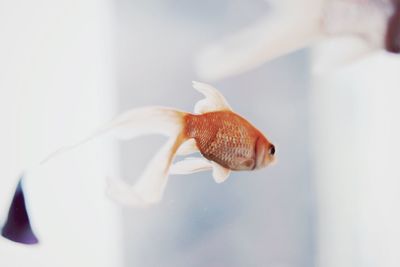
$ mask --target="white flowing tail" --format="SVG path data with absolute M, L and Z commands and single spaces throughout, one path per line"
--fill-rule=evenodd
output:
M 169 170 L 177 150 L 184 140 L 179 134 L 175 136 L 171 136 L 165 145 L 161 147 L 161 148 L 147 165 L 144 171 L 137 181 L 133 186 L 128 185 L 128 184 L 120 179 L 110 178 L 108 180 L 108 190 L 107 192 L 110 197 L 121 204 L 137 206 L 145 206 L 149 204 L 153 204 L 159 202 L 162 198 L 164 190 L 168 180 Z
M 176 153 L 179 147 L 185 140 L 182 132 L 184 123 L 183 120 L 184 112 L 169 108 L 161 107 L 146 107 L 144 108 L 134 109 L 119 116 L 108 125 L 103 130 L 123 139 L 129 139 L 141 135 L 158 133 L 169 137 L 168 141 L 160 149 L 153 158 L 147 165 L 144 171 L 135 184 L 131 186 L 122 180 L 113 178 L 108 178 L 108 188 L 107 193 L 113 199 L 122 204 L 128 205 L 143 206 L 157 202 L 161 200 L 167 183 L 169 170 Z
M 118 116 L 110 122 L 88 137 L 81 140 L 70 145 L 64 146 L 52 153 L 34 167 L 42 165 L 57 156 L 82 145 L 98 137 L 105 135 L 111 135 L 121 139 L 130 139 L 138 136 L 150 134 L 160 134 L 169 137 L 168 141 L 156 154 L 153 159 L 149 162 L 144 171 L 137 181 L 132 187 L 121 179 L 109 178 L 107 192 L 110 197 L 118 202 L 128 205 L 144 206 L 144 205 L 158 202 L 162 197 L 166 185 L 170 166 L 179 147 L 185 140 L 182 134 L 183 124 L 183 116 L 187 113 L 175 109 L 157 106 L 151 106 L 140 108 L 132 109 Z

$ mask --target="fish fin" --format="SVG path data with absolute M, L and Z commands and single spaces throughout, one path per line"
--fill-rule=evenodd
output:
M 166 144 L 159 150 L 147 166 L 138 181 L 132 187 L 122 180 L 109 178 L 108 183 L 108 195 L 120 202 L 129 205 L 142 206 L 160 201 L 167 182 L 169 168 L 178 148 L 186 139 L 182 137 L 183 121 L 183 117 L 186 113 L 172 108 L 153 106 L 133 109 L 118 116 L 113 120 L 88 137 L 71 145 L 63 146 L 48 156 L 38 164 L 26 169 L 29 171 L 43 164 L 57 156 L 75 148 L 103 135 L 110 134 L 123 139 L 127 139 L 146 134 L 159 133 L 170 137 Z
M 107 186 L 106 193 L 109 198 L 115 201 L 120 204 L 133 206 L 140 207 L 144 207 L 150 204 L 142 198 L 134 189 L 133 187 L 120 178 L 112 177 L 107 177 Z
M 229 176 L 232 170 L 223 167 L 217 163 L 212 161 L 211 162 L 203 158 L 187 158 L 183 160 L 178 162 L 172 165 L 170 170 L 170 174 L 189 174 L 199 172 L 212 170 L 213 178 L 217 183 L 221 183 L 225 181 Z
M 205 98 L 197 102 L 194 109 L 195 113 L 200 114 L 206 113 L 209 112 L 225 110 L 229 110 L 231 111 L 232 109 L 229 104 L 221 93 L 215 88 L 210 85 L 203 83 L 193 81 L 193 86 L 194 88 L 205 96 Z
M 220 40 L 208 45 L 198 53 L 195 59 L 195 67 L 196 71 L 201 78 L 212 81 L 218 80 L 245 72 L 255 68 L 268 61 L 301 48 L 313 42 L 322 34 L 320 27 L 320 21 L 319 14 L 310 14 L 297 11 L 287 14 L 272 14 L 260 20 L 254 24 L 236 33 L 227 36 Z
M 221 183 L 225 181 L 229 176 L 231 172 L 232 171 L 222 166 L 215 162 L 211 162 L 213 170 L 213 177 L 216 183 Z
M 198 152 L 199 150 L 196 143 L 195 139 L 191 138 L 186 141 L 178 148 L 177 155 L 182 155 L 184 156 Z
M 178 148 L 184 140 L 180 134 L 178 137 L 169 139 L 165 145 L 160 148 L 160 149 L 147 165 L 144 171 L 135 184 L 132 186 L 119 179 L 109 179 L 108 182 L 107 194 L 116 201 L 122 204 L 136 206 L 145 206 L 159 202 L 162 198 L 168 179 L 169 170 Z
M 256 164 L 255 160 L 254 159 L 244 158 L 239 158 L 236 160 L 240 163 L 238 165 L 243 167 L 243 166 L 247 168 L 245 169 L 253 169 Z
M 172 165 L 170 170 L 170 174 L 175 174 L 179 175 L 188 174 L 199 172 L 212 170 L 213 166 L 210 161 L 207 160 L 203 158 L 194 158 L 190 157 L 180 161 L 179 161 Z
M 135 108 L 121 114 L 88 137 L 70 145 L 64 146 L 52 153 L 40 162 L 40 166 L 56 156 L 73 149 L 101 136 L 109 134 L 120 139 L 131 139 L 135 137 L 147 134 L 154 134 L 156 133 L 168 136 L 173 136 L 180 132 L 183 126 L 183 116 L 187 113 L 172 108 L 157 106 L 151 106 L 149 107 Z
M 181 130 L 183 121 L 182 118 L 185 112 L 172 108 L 157 106 L 152 106 L 148 107 L 136 108 L 125 112 L 115 118 L 103 128 L 103 131 L 107 131 L 118 138 L 123 139 L 130 139 L 138 136 L 150 134 L 161 134 L 166 136 L 170 136 L 174 135 Z

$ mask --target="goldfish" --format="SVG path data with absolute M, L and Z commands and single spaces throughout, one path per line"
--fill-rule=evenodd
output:
M 156 154 L 146 167 L 142 175 L 133 186 L 129 186 L 123 180 L 110 178 L 108 192 L 110 196 L 119 202 L 130 205 L 140 206 L 159 202 L 163 195 L 169 174 L 188 174 L 203 171 L 212 171 L 213 178 L 217 183 L 221 183 L 227 179 L 232 171 L 249 171 L 263 168 L 274 162 L 275 147 L 261 132 L 245 119 L 234 112 L 222 94 L 216 89 L 208 84 L 193 82 L 193 87 L 206 97 L 196 103 L 193 114 L 175 109 L 163 107 L 148 107 L 140 109 L 135 109 L 123 115 L 111 124 L 123 128 L 131 124 L 129 136 L 136 135 L 136 133 L 159 133 L 169 137 L 168 141 Z M 173 160 L 176 155 L 186 156 L 198 152 L 202 154 L 201 158 L 190 157 L 172 165 Z
M 275 146 L 267 139 L 264 134 L 244 118 L 234 112 L 222 94 L 216 89 L 210 85 L 194 81 L 192 86 L 206 97 L 195 104 L 194 113 L 182 111 L 174 108 L 158 106 L 151 106 L 132 109 L 120 115 L 87 137 L 70 145 L 64 146 L 57 150 L 41 161 L 36 167 L 42 166 L 55 157 L 101 136 L 109 135 L 122 139 L 131 139 L 138 136 L 150 134 L 159 134 L 167 136 L 168 140 L 156 153 L 147 165 L 141 175 L 134 184 L 130 185 L 120 178 L 107 177 L 107 196 L 119 203 L 139 207 L 144 207 L 161 201 L 168 181 L 169 174 L 183 175 L 203 171 L 212 171 L 212 176 L 217 183 L 222 183 L 227 179 L 232 171 L 251 171 L 263 168 L 275 161 Z M 2 234 L 6 238 L 22 243 L 33 244 L 38 242 L 29 222 L 29 217 L 26 210 L 21 181 L 31 169 L 27 169 L 20 180 L 13 200 L 11 204 L 6 225 L 3 229 Z M 200 153 L 201 157 L 187 157 L 173 164 L 176 155 L 187 156 L 196 152 Z M 23 220 L 17 228 L 15 223 L 19 220 Z
M 272 59 L 282 56 L 302 48 L 318 45 L 325 49 L 329 49 L 329 54 L 335 56 L 325 57 L 317 53 L 314 59 L 313 73 L 323 73 L 330 70 L 334 70 L 372 54 L 377 51 L 384 50 L 391 53 L 400 53 L 400 2 L 396 0 L 299 0 L 295 1 L 285 0 L 270 0 L 271 12 L 250 25 L 205 46 L 197 55 L 195 59 L 195 67 L 200 77 L 210 80 L 216 80 L 245 72 L 253 69 Z M 341 43 L 330 45 L 331 40 Z

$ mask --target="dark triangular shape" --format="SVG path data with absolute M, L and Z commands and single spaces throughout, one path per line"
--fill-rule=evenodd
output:
M 32 230 L 28 214 L 26 208 L 24 194 L 22 186 L 22 176 L 15 191 L 13 199 L 11 205 L 9 209 L 8 216 L 5 224 L 1 232 L 2 236 L 8 239 L 19 243 L 28 244 L 37 244 L 38 240 Z

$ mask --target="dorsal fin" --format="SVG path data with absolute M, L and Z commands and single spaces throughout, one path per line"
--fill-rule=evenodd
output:
M 215 88 L 210 85 L 203 83 L 193 81 L 193 87 L 205 96 L 205 98 L 197 102 L 194 109 L 195 113 L 200 114 L 211 112 L 215 111 L 228 110 L 232 111 L 232 109 L 222 94 Z

